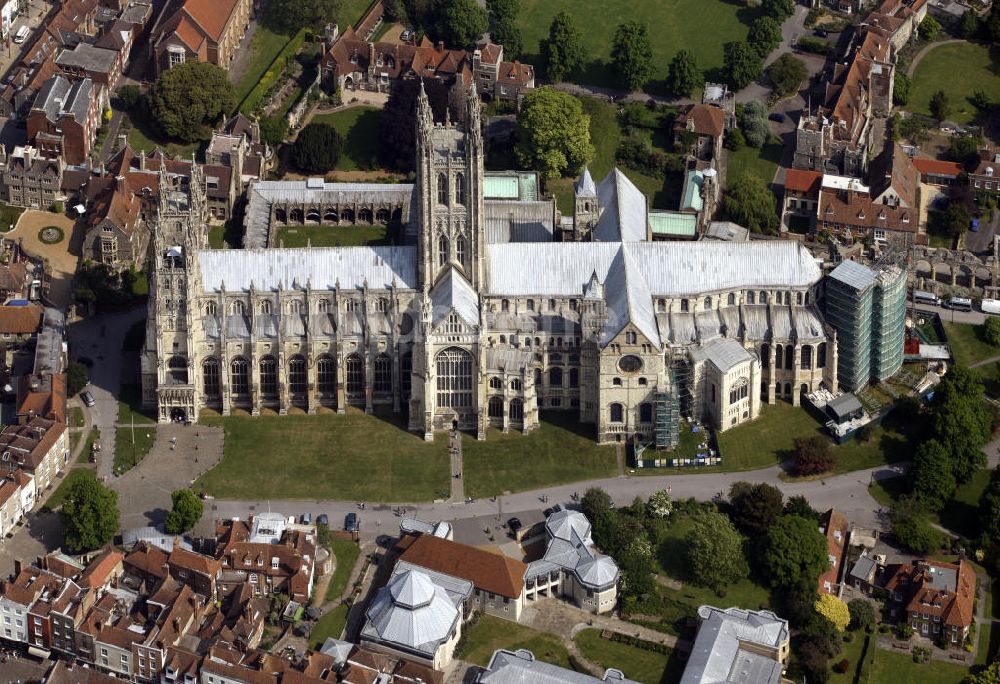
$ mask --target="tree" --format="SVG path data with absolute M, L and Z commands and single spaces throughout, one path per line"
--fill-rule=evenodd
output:
M 750 101 L 745 104 L 739 112 L 739 120 L 745 139 L 746 144 L 752 147 L 763 147 L 770 134 L 770 129 L 767 120 L 768 115 L 766 106 L 761 101 Z
M 819 532 L 815 522 L 798 516 L 785 516 L 777 519 L 767 530 L 761 562 L 765 573 L 774 587 L 787 587 L 806 582 L 815 583 L 819 576 L 829 565 L 825 537 Z
M 727 75 L 729 83 L 738 90 L 743 88 L 760 77 L 763 69 L 763 62 L 757 51 L 744 41 L 734 41 L 724 44 L 724 61 L 723 72 Z
M 76 395 L 89 383 L 89 368 L 85 365 L 77 361 L 69 362 L 67 370 L 67 390 L 70 396 Z
M 962 680 L 963 684 L 1000 684 L 1000 658 L 992 662 L 989 666 L 981 670 L 975 674 L 971 674 Z M 972 11 L 968 11 L 966 16 L 974 13 Z
M 729 493 L 729 515 L 736 526 L 742 533 L 754 538 L 764 533 L 783 512 L 783 494 L 775 487 L 765 483 L 752 484 L 744 481 L 738 481 L 731 485 Z
M 747 41 L 762 59 L 772 52 L 781 42 L 782 34 L 780 23 L 772 17 L 764 15 L 759 17 L 753 21 L 748 32 Z
M 930 510 L 940 511 L 955 493 L 956 483 L 948 449 L 939 440 L 931 439 L 919 445 L 915 452 L 914 465 L 912 470 L 913 492 Z
M 673 509 L 673 505 L 669 493 L 665 490 L 660 490 L 653 493 L 649 498 L 646 504 L 645 509 L 647 515 L 652 518 L 665 518 L 669 517 Z
M 963 14 L 959 24 L 959 35 L 964 38 L 969 39 L 975 37 L 979 30 L 979 22 L 978 17 L 974 11 L 967 11 Z
M 608 516 L 611 509 L 611 499 L 605 490 L 598 488 L 589 488 L 585 493 L 581 501 L 581 510 L 593 526 L 599 518 Z
M 491 39 L 504 47 L 505 57 L 510 60 L 516 59 L 522 53 L 522 39 L 521 32 L 517 24 L 517 17 L 520 10 L 519 0 L 490 0 L 486 3 L 489 17 L 492 22 Z
M 746 143 L 745 137 L 739 128 L 734 127 L 727 130 L 725 134 L 724 145 L 727 150 L 734 151 L 738 150 L 743 147 Z
M 835 464 L 829 440 L 819 435 L 813 435 L 809 437 L 795 438 L 793 442 L 795 454 L 792 469 L 795 474 L 801 476 L 815 475 L 831 470 Z
M 893 104 L 901 106 L 906 105 L 909 99 L 912 83 L 909 77 L 904 73 L 900 72 L 895 75 L 893 90 Z
M 488 27 L 487 13 L 473 0 L 442 0 L 437 13 L 436 31 L 438 36 L 448 44 L 455 47 L 459 47 L 471 45 L 485 33 Z
M 761 8 L 764 14 L 774 19 L 780 23 L 789 17 L 794 13 L 794 0 L 763 0 L 761 3 Z
M 631 21 L 619 25 L 615 33 L 612 45 L 611 56 L 612 68 L 628 91 L 641 90 L 653 75 L 653 55 L 647 27 L 643 22 Z
M 775 197 L 763 180 L 751 172 L 745 171 L 733 181 L 727 189 L 723 201 L 723 207 L 726 213 L 732 220 L 756 233 L 777 234 L 778 221 L 775 211 Z
M 412 172 L 416 151 L 415 129 L 413 119 L 421 82 L 417 79 L 399 79 L 393 85 L 387 102 L 379 113 L 378 134 L 378 159 L 382 166 L 403 173 Z M 448 106 L 448 86 L 438 79 L 425 79 L 423 85 L 435 120 L 444 121 Z
M 969 228 L 972 217 L 965 203 L 958 199 L 951 200 L 948 206 L 942 214 L 941 225 L 945 232 L 952 237 L 957 237 L 966 232 Z
M 803 62 L 790 53 L 784 53 L 768 67 L 768 75 L 774 89 L 775 94 L 781 97 L 791 95 L 797 92 L 801 83 L 808 77 L 808 70 Z
M 166 516 L 165 527 L 168 534 L 180 534 L 191 530 L 201 518 L 203 513 L 203 502 L 189 489 L 179 489 L 172 492 L 172 509 Z
M 823 593 L 815 602 L 815 609 L 818 614 L 830 622 L 838 632 L 844 632 L 850 622 L 851 618 L 848 606 L 845 602 L 835 596 Z
M 714 511 L 707 511 L 698 514 L 692 519 L 693 525 L 686 537 L 685 547 L 688 565 L 693 582 L 707 586 L 717 591 L 748 576 L 749 568 L 743 549 L 744 539 L 726 516 Z
M 403 0 L 383 0 L 384 12 L 384 17 L 386 21 L 410 24 L 406 7 Z
M 818 521 L 820 516 L 819 512 L 812 507 L 805 496 L 801 495 L 797 495 L 789 498 L 786 503 L 784 509 L 784 515 L 795 515 L 813 520 Z
M 681 49 L 675 55 L 669 65 L 667 84 L 672 94 L 677 97 L 689 97 L 694 90 L 702 83 L 703 76 L 697 65 L 693 53 L 686 49 Z
M 918 31 L 920 38 L 927 41 L 932 41 L 938 37 L 942 29 L 941 24 L 932 16 L 928 14 L 919 24 Z
M 979 376 L 973 371 L 960 366 L 952 366 L 936 389 L 932 407 L 931 427 L 936 438 L 948 448 L 955 478 L 958 484 L 966 483 L 977 470 L 986 464 L 986 456 L 982 449 L 989 440 L 992 432 L 993 414 L 984 399 L 985 389 Z
M 152 87 L 149 98 L 150 114 L 167 137 L 186 141 L 207 138 L 213 125 L 232 109 L 235 103 L 233 89 L 225 71 L 208 62 L 188 61 L 163 72 Z
M 319 123 L 309 123 L 299 134 L 292 149 L 292 161 L 298 169 L 309 172 L 324 173 L 335 168 L 339 159 L 343 143 L 341 136 L 332 125 Z
M 111 542 L 120 527 L 116 492 L 105 486 L 93 477 L 87 477 L 73 481 L 59 514 L 64 530 L 64 547 L 72 553 L 80 553 L 97 549 Z
M 945 120 L 950 112 L 950 101 L 944 90 L 937 90 L 932 96 L 929 105 L 930 110 L 932 115 L 939 121 Z
M 995 43 L 1000 42 L 1000 7 L 994 4 L 989 15 L 986 18 L 982 26 L 982 31 L 985 38 Z
M 117 92 L 120 103 L 122 108 L 127 111 L 132 111 L 141 101 L 141 92 L 138 85 L 128 84 L 120 87 Z
M 342 0 L 268 0 L 264 16 L 264 23 L 274 31 L 286 35 L 292 35 L 304 27 L 319 30 L 327 23 L 334 20 L 342 6 Z
M 561 82 L 565 76 L 580 67 L 584 58 L 584 53 L 581 35 L 571 16 L 567 11 L 563 10 L 556 14 L 550 26 L 548 38 L 541 41 L 540 46 L 541 59 L 543 68 L 548 79 L 556 83 Z
M 929 515 L 924 504 L 917 497 L 909 496 L 898 501 L 890 513 L 890 518 L 896 540 L 903 546 L 918 554 L 926 554 L 934 552 L 940 548 L 943 540 L 942 535 L 932 526 Z
M 580 100 L 573 96 L 547 87 L 532 90 L 524 97 L 521 110 L 517 117 L 517 140 L 515 151 L 519 163 L 540 173 L 543 179 L 555 178 L 566 173 L 575 173 L 593 158 L 594 151 L 589 132 L 590 117 L 584 113 Z
M 982 529 L 984 534 L 993 539 L 1000 538 L 1000 467 L 993 469 L 988 484 L 981 495 L 979 502 L 979 516 Z
M 962 135 L 952 137 L 949 144 L 948 157 L 952 160 L 963 164 L 965 170 L 970 172 L 975 170 L 979 164 L 980 158 L 979 150 L 982 144 L 982 138 L 976 135 Z
M 875 609 L 871 601 L 861 598 L 855 598 L 848 602 L 847 606 L 850 614 L 850 628 L 856 630 L 860 629 L 866 630 L 875 623 L 876 618 Z
M 260 134 L 262 140 L 272 146 L 280 144 L 286 137 L 288 133 L 288 123 L 286 117 L 274 115 L 262 118 L 259 122 Z

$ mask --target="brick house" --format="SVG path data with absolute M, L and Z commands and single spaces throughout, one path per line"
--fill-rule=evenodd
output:
M 23 520 L 33 507 L 34 499 L 34 487 L 31 476 L 21 469 L 5 473 L 0 481 L 0 545 L 5 537 L 13 532 L 15 526 Z
M 958 181 L 959 176 L 964 172 L 963 166 L 956 162 L 917 157 L 911 159 L 920 176 L 920 182 L 935 185 L 955 185 Z
M 974 618 L 973 610 L 977 582 L 976 573 L 968 562 L 961 560 L 956 564 L 924 559 L 915 561 L 909 565 L 901 565 L 895 568 L 885 586 L 891 597 L 893 614 L 900 620 L 907 621 L 916 634 L 943 642 L 951 647 L 961 647 L 965 642 Z
M 43 490 L 51 486 L 57 476 L 63 469 L 69 454 L 69 445 L 65 406 L 65 380 L 63 375 L 53 375 L 52 380 L 52 390 L 45 392 L 29 392 L 18 407 L 18 424 L 5 426 L 0 433 L 0 472 L 12 472 L 20 469 L 33 476 L 35 502 L 37 503 Z
M 248 27 L 252 8 L 252 0 L 170 0 L 164 7 L 152 29 L 149 41 L 151 55 L 157 75 L 173 66 L 191 60 L 211 63 L 224 69 L 228 68 Z
M 808 222 L 810 231 L 815 229 L 815 221 L 820 188 L 822 183 L 823 174 L 817 171 L 797 169 L 787 169 L 783 191 L 781 231 L 787 231 L 793 229 L 792 221 Z
M 131 47 L 131 32 L 123 31 L 128 38 L 120 49 L 108 49 L 84 42 L 79 43 L 72 49 L 65 49 L 56 57 L 55 62 L 61 74 L 71 80 L 79 80 L 88 78 L 95 84 L 99 85 L 103 93 L 108 94 L 114 90 L 126 65 L 129 51 Z
M 27 119 L 27 133 L 29 142 L 45 157 L 61 157 L 67 164 L 80 165 L 88 158 L 100 124 L 101 111 L 99 90 L 89 78 L 72 82 L 61 75 L 56 75 L 46 81 L 38 92 Z
M 969 173 L 969 186 L 975 193 L 988 192 L 996 195 L 1000 194 L 1000 150 L 988 148 L 984 148 L 980 153 L 980 161 L 976 169 Z
M 175 545 L 167 559 L 167 570 L 170 576 L 178 582 L 189 586 L 197 593 L 213 600 L 217 597 L 217 585 L 221 572 L 222 562 L 218 560 Z
M 220 521 L 217 525 L 217 556 L 221 564 L 220 593 L 227 595 L 248 583 L 256 597 L 276 592 L 286 593 L 293 600 L 304 604 L 311 596 L 312 582 L 315 575 L 316 543 L 315 533 L 301 529 L 291 529 L 265 515 L 257 515 L 246 521 L 236 520 Z M 267 527 L 266 522 L 276 523 Z

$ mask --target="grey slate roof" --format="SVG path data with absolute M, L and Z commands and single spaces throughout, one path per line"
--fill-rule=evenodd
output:
M 597 197 L 597 189 L 588 167 L 584 167 L 583 173 L 575 185 L 575 196 L 593 197 Z
M 71 114 L 79 121 L 85 121 L 93 93 L 93 85 L 91 79 L 87 78 L 77 81 L 71 82 L 61 75 L 56 75 L 48 80 L 43 84 L 35 98 L 33 108 L 44 110 L 48 121 L 55 123 L 65 114 Z
M 98 47 L 88 43 L 80 43 L 72 50 L 63 50 L 57 57 L 55 61 L 58 65 L 78 68 L 97 73 L 111 74 L 117 55 L 115 51 Z
M 597 195 L 602 214 L 593 230 L 594 239 L 601 242 L 620 241 L 634 242 L 646 240 L 647 231 L 647 208 L 645 195 L 616 167 L 610 171 L 597 187 Z
M 618 566 L 611 557 L 598 553 L 593 547 L 593 543 L 590 535 L 591 525 L 583 513 L 566 509 L 560 505 L 547 519 L 545 525 L 548 541 L 546 552 L 542 558 L 529 564 L 525 579 L 529 580 L 559 570 L 572 573 L 583 586 L 596 590 L 604 590 L 617 582 L 619 574 Z
M 549 201 L 530 201 L 484 200 L 484 218 L 486 239 L 486 243 L 531 242 L 551 242 L 553 238 L 554 224 L 553 204 Z
M 840 263 L 831 273 L 829 277 L 845 284 L 858 291 L 862 291 L 873 284 L 878 277 L 876 272 L 866 266 L 850 260 L 846 260 Z
M 740 364 L 753 359 L 753 355 L 738 342 L 730 338 L 720 338 L 711 341 L 691 351 L 692 359 L 705 359 L 714 364 L 721 372 L 725 372 Z
M 437 326 L 453 309 L 470 327 L 478 327 L 480 323 L 480 311 L 478 294 L 454 266 L 449 268 L 430 292 L 432 307 L 432 326 Z
M 827 408 L 832 411 L 838 416 L 844 416 L 863 409 L 862 404 L 854 394 L 850 393 L 845 393 L 831 400 L 827 404 Z
M 617 682 L 621 684 L 638 684 L 628 678 L 618 669 L 607 669 L 603 677 L 599 678 L 536 660 L 531 651 L 522 649 L 515 652 L 501 649 L 495 651 L 486 669 L 477 676 L 476 682 L 484 684 L 590 684 Z
M 744 644 L 775 650 L 789 638 L 788 622 L 769 611 L 756 611 L 733 608 L 724 610 L 703 604 L 698 611 L 699 617 L 702 621 L 680 684 L 719 684 L 727 682 L 743 684 L 779 684 L 783 667 L 781 663 L 764 655 L 745 649 Z
M 876 565 L 874 558 L 866 555 L 861 555 L 853 566 L 850 573 L 850 577 L 867 582 L 872 575 Z

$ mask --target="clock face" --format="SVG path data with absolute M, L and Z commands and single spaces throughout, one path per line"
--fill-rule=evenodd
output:
M 408 334 L 412 331 L 413 327 L 413 321 L 412 317 L 408 313 L 404 313 L 401 318 L 400 323 L 400 334 L 404 335 Z
M 640 371 L 643 365 L 642 361 L 638 356 L 632 355 L 626 355 L 619 360 L 618 365 L 620 370 L 625 373 L 634 373 Z

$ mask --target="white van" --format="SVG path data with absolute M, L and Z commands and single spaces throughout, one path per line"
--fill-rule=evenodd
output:
M 926 304 L 936 306 L 940 306 L 940 301 L 939 297 L 932 293 L 923 291 L 915 291 L 913 293 L 913 299 L 915 303 Z
M 14 43 L 20 44 L 24 42 L 29 35 L 30 31 L 29 27 L 23 24 L 17 31 L 13 39 Z
M 967 298 L 952 297 L 944 302 L 942 306 L 945 308 L 957 311 L 963 311 L 968 312 L 972 310 L 972 300 Z
M 1000 300 L 996 299 L 983 299 L 981 302 L 981 311 L 987 314 L 1000 315 Z

